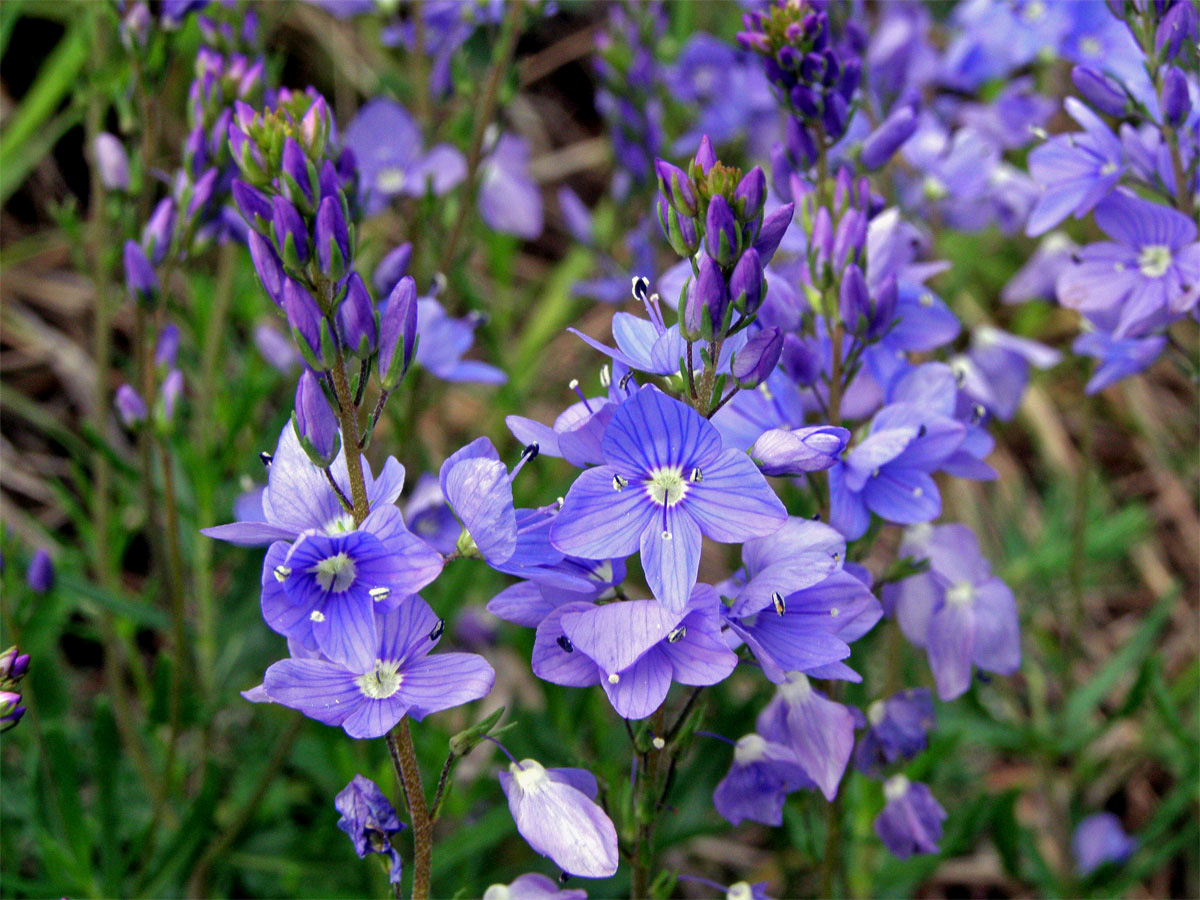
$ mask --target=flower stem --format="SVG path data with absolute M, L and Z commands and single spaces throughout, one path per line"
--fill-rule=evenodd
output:
M 331 374 L 338 403 L 338 412 L 341 424 L 343 442 L 351 492 L 353 513 L 356 525 L 361 524 L 368 514 L 369 510 L 361 461 L 361 453 L 357 417 L 357 408 L 354 404 L 345 368 L 345 359 L 339 346 L 336 360 L 331 370 Z
M 432 824 L 427 807 L 418 764 L 408 724 L 407 718 L 402 718 L 398 726 L 386 735 L 386 741 L 407 802 L 413 829 L 414 855 L 414 869 L 412 889 L 412 900 L 427 900 L 430 896 L 430 879 L 432 856 Z

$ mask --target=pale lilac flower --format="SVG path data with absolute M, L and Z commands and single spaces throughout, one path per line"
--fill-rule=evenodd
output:
M 480 167 L 479 206 L 482 219 L 492 229 L 530 240 L 540 235 L 543 227 L 543 209 L 539 188 L 529 175 L 529 143 L 524 138 L 509 134 L 502 134 L 491 154 L 484 159 Z
M 1146 369 L 1158 359 L 1167 344 L 1167 338 L 1161 334 L 1142 338 L 1116 338 L 1102 331 L 1091 331 L 1077 336 L 1071 348 L 1075 354 L 1093 357 L 1099 360 L 1099 364 L 1086 386 L 1086 393 L 1093 394 L 1122 379 Z
M 859 739 L 854 752 L 854 764 L 860 771 L 878 776 L 886 766 L 912 758 L 926 747 L 928 733 L 935 725 L 935 716 L 931 691 L 923 687 L 902 691 L 885 700 L 876 700 L 866 708 L 867 729 Z
M 813 688 L 807 675 L 792 672 L 784 684 L 779 685 L 773 698 L 758 716 L 756 732 L 768 741 L 789 746 L 803 770 L 829 800 L 833 799 L 852 752 L 854 744 L 854 717 L 848 708 L 831 700 Z
M 1072 837 L 1072 848 L 1078 872 L 1085 877 L 1106 863 L 1121 863 L 1128 859 L 1137 847 L 1138 841 L 1126 833 L 1119 818 L 1111 812 L 1101 812 L 1084 818 L 1077 826 Z
M 903 775 L 895 775 L 884 784 L 886 805 L 875 821 L 875 831 L 892 854 L 903 859 L 915 853 L 936 853 L 942 836 L 942 823 L 947 814 L 934 798 L 926 785 L 911 781 Z
M 782 822 L 782 808 L 786 795 L 801 788 L 816 788 L 815 784 L 808 776 L 790 746 L 767 740 L 754 732 L 741 737 L 734 746 L 734 757 L 730 770 L 717 786 L 713 795 L 714 804 L 718 812 L 733 825 L 749 820 L 772 826 L 780 826 Z
M 482 900 L 587 900 L 586 890 L 576 888 L 568 889 L 560 889 L 557 883 L 544 875 L 530 873 L 520 876 L 507 885 L 498 883 L 490 885 L 484 892 Z
M 604 878 L 613 875 L 618 867 L 617 835 L 611 820 L 594 800 L 599 788 L 591 773 L 581 769 L 546 769 L 533 758 L 510 764 L 508 772 L 499 772 L 500 782 L 519 832 L 536 852 L 549 858 L 566 873 L 579 877 Z

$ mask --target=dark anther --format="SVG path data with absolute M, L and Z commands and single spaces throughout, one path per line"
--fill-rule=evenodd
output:
M 437 622 L 429 634 L 429 638 L 432 642 L 438 640 L 443 634 L 445 626 L 445 620 L 439 618 Z
M 538 442 L 532 442 L 523 449 L 522 453 L 522 457 L 531 460 L 537 457 L 540 451 L 540 446 Z
M 572 642 L 564 635 L 560 635 L 556 640 L 556 642 L 564 652 L 568 653 L 573 652 L 574 648 Z
M 259 453 L 259 458 L 264 467 L 269 468 L 273 460 L 273 455 L 269 452 L 263 451 Z
M 785 614 L 786 610 L 786 606 L 784 596 L 779 592 L 777 591 L 772 593 L 771 597 L 776 613 L 781 616 Z
M 649 288 L 649 283 L 648 279 L 642 276 L 633 277 L 632 284 L 632 295 L 640 302 L 645 302 L 648 296 Z

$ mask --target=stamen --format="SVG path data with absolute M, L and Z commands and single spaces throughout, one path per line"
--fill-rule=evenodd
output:
M 576 393 L 576 394 L 584 404 L 589 413 L 595 412 L 590 405 L 586 396 L 581 389 L 578 379 L 572 379 L 568 384 L 569 388 Z
M 631 287 L 633 297 L 640 302 L 646 303 L 649 291 L 649 280 L 643 276 L 633 276 Z
M 537 457 L 540 450 L 540 446 L 538 442 L 533 442 L 525 446 L 517 463 L 512 470 L 509 477 L 510 483 L 517 475 L 526 462 Z
M 444 632 L 445 624 L 445 620 L 440 618 L 439 619 L 429 634 L 429 640 L 434 641 L 438 640 Z
M 776 612 L 779 616 L 783 616 L 786 612 L 786 604 L 783 596 L 780 592 L 776 591 L 772 593 L 771 598 Z
M 620 492 L 628 485 L 628 480 L 619 474 L 615 474 L 612 482 L 614 490 Z
M 327 619 L 324 614 L 318 610 L 313 610 L 310 614 L 310 620 L 318 623 L 323 622 Z
M 832 558 L 835 562 L 840 561 L 840 554 L 839 552 L 835 552 L 833 553 L 832 554 Z
M 269 469 L 273 459 L 273 454 L 263 450 L 259 455 L 259 459 L 264 467 Z
M 667 634 L 667 641 L 672 644 L 677 643 L 685 637 L 687 631 L 686 626 L 680 625 Z
M 652 739 L 652 745 L 656 750 L 661 750 L 665 748 L 666 743 L 665 739 L 659 736 L 657 736 Z
M 607 676 L 607 680 L 609 684 L 615 685 L 619 683 L 620 677 L 618 673 L 612 673 Z
M 703 474 L 700 467 L 694 467 L 689 476 L 690 481 L 694 483 L 703 482 Z
M 574 648 L 572 643 L 565 634 L 559 636 L 556 640 L 557 645 L 565 652 L 569 653 L 573 652 Z
M 927 433 L 927 427 L 925 424 L 921 424 L 918 430 L 917 437 L 922 439 Z
M 619 383 L 619 388 L 625 391 L 629 382 L 633 377 L 634 372 L 630 371 L 625 374 L 621 379 Z
M 602 387 L 606 389 L 611 385 L 611 371 L 608 364 L 604 364 L 600 371 L 600 382 Z
M 376 602 L 380 602 L 388 598 L 391 592 L 389 587 L 377 587 L 369 590 L 368 593 L 371 598 Z
M 275 567 L 274 571 L 274 575 L 277 581 L 282 583 L 285 580 L 292 574 L 292 570 L 290 567 L 280 564 Z

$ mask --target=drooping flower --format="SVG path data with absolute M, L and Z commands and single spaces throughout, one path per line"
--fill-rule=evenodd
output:
M 536 238 L 543 230 L 543 206 L 538 186 L 529 175 L 529 142 L 525 139 L 513 134 L 504 134 L 499 137 L 493 150 L 483 161 L 480 167 L 479 207 L 482 220 L 494 230 L 527 239 Z
M 1153 335 L 1142 338 L 1116 338 L 1102 331 L 1090 331 L 1078 336 L 1072 344 L 1073 353 L 1099 359 L 1099 364 L 1086 386 L 1086 393 L 1093 394 L 1116 382 L 1146 369 L 1158 359 L 1167 344 L 1167 337 L 1163 335 Z
M 786 511 L 754 464 L 740 451 L 725 448 L 715 427 L 691 408 L 651 387 L 643 387 L 622 403 L 606 429 L 600 446 L 606 464 L 585 471 L 574 483 L 551 529 L 551 542 L 564 553 L 578 557 L 604 559 L 626 556 L 639 549 L 647 581 L 656 598 L 669 610 L 682 612 L 696 582 L 702 534 L 717 542 L 733 543 L 773 533 L 786 519 Z
M 370 853 L 382 854 L 390 859 L 389 881 L 393 884 L 400 883 L 402 863 L 399 851 L 391 842 L 393 836 L 399 834 L 405 827 L 388 799 L 373 781 L 360 774 L 356 774 L 349 784 L 335 796 L 334 806 L 342 816 L 336 825 L 350 837 L 359 858 L 365 858 Z
M 415 361 L 439 379 L 454 382 L 472 382 L 486 384 L 504 384 L 508 376 L 496 367 L 482 361 L 462 359 L 474 344 L 474 332 L 482 319 L 474 313 L 461 318 L 451 317 L 436 299 L 423 298 L 418 301 L 417 320 L 417 332 L 422 337 L 416 348 Z
M 1126 833 L 1119 818 L 1111 812 L 1101 812 L 1086 817 L 1077 825 L 1072 837 L 1072 850 L 1079 873 L 1085 877 L 1106 863 L 1121 863 L 1128 859 L 1137 847 L 1138 841 Z
M 500 782 L 519 832 L 536 852 L 549 857 L 565 872 L 578 877 L 603 878 L 614 874 L 618 865 L 617 838 L 615 828 L 606 813 L 593 801 L 599 789 L 593 774 L 582 769 L 548 769 L 532 758 L 510 764 L 508 772 L 499 772 Z
M 734 757 L 730 770 L 717 786 L 713 795 L 714 804 L 718 812 L 734 826 L 747 819 L 767 825 L 778 826 L 782 824 L 782 808 L 786 795 L 801 788 L 815 788 L 815 784 L 798 761 L 792 748 L 784 744 L 769 741 L 752 732 L 740 738 L 735 744 Z
M 710 685 L 725 680 L 739 661 L 720 635 L 719 599 L 713 587 L 697 584 L 683 613 L 672 613 L 655 600 L 627 601 L 596 606 L 590 602 L 565 603 L 550 611 L 538 626 L 531 665 L 535 674 L 549 682 L 582 688 L 600 683 L 617 713 L 628 719 L 645 719 L 662 705 L 673 682 L 692 685 Z
M 928 731 L 934 726 L 934 711 L 931 692 L 923 687 L 900 692 L 885 700 L 876 700 L 866 708 L 867 729 L 859 739 L 854 752 L 854 763 L 858 770 L 878 776 L 884 767 L 911 758 L 926 747 Z
M 586 890 L 577 888 L 561 889 L 557 883 L 544 875 L 531 873 L 519 876 L 507 885 L 498 883 L 490 885 L 484 892 L 481 900 L 587 900 Z
M 1021 653 L 1018 617 L 1012 592 L 1002 580 L 992 575 L 987 560 L 981 555 L 976 537 L 964 524 L 945 524 L 922 530 L 906 538 L 906 543 L 916 557 L 929 559 L 929 570 L 888 587 L 888 595 L 902 629 L 911 642 L 926 649 L 940 698 L 947 701 L 963 694 L 971 684 L 972 667 L 1002 674 L 1013 674 L 1020 667 Z
M 324 723 L 342 727 L 352 738 L 375 738 L 384 735 L 405 716 L 420 720 L 429 714 L 477 700 L 490 692 L 495 673 L 483 657 L 468 653 L 429 654 L 440 639 L 443 623 L 421 597 L 413 595 L 388 612 L 375 611 L 377 644 L 354 643 L 346 662 L 336 662 L 326 657 L 290 658 L 274 663 L 266 672 L 262 688 L 267 698 Z
M 803 770 L 830 801 L 835 795 L 854 746 L 854 718 L 848 708 L 831 700 L 813 688 L 806 674 L 791 673 L 786 682 L 778 687 L 774 697 L 758 716 L 756 732 L 767 740 L 790 747 Z
M 900 858 L 906 858 L 915 853 L 936 853 L 942 834 L 942 822 L 947 816 L 925 784 L 910 781 L 903 775 L 895 775 L 884 784 L 886 805 L 875 821 L 875 831 L 891 853 Z

